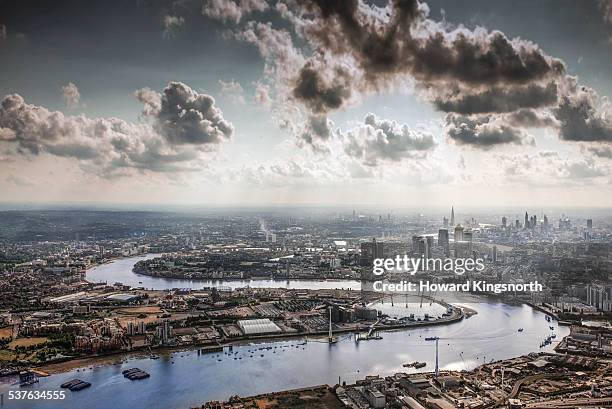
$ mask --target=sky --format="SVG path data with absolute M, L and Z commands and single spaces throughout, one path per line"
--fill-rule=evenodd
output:
M 612 201 L 612 80 L 612 0 L 466 1 L 252 0 L 24 1 L 0 1 L 0 202 L 74 202 L 259 206 L 264 205 L 463 206 L 559 206 L 608 207 Z

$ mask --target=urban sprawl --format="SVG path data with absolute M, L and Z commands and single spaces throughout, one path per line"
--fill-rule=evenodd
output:
M 463 370 L 442 370 L 442 361 L 431 368 L 420 362 L 405 362 L 405 373 L 366 373 L 355 384 L 340 380 L 334 385 L 319 385 L 249 397 L 228 396 L 226 401 L 208 401 L 203 395 L 201 408 L 549 408 L 612 407 L 612 217 L 599 210 L 593 215 L 566 212 L 553 215 L 520 213 L 461 213 L 453 208 L 447 214 L 316 209 L 186 212 L 158 212 L 66 210 L 0 212 L 0 381 L 22 391 L 63 367 L 78 367 L 80 361 L 137 355 L 149 359 L 191 348 L 226 359 L 239 359 L 232 346 L 274 340 L 297 340 L 338 343 L 350 335 L 354 342 L 377 342 L 389 331 L 412 331 L 418 328 L 449 325 L 465 320 L 477 313 L 460 301 L 484 299 L 515 305 L 526 304 L 546 317 L 541 325 L 568 327 L 569 335 L 557 338 L 552 333 L 539 347 L 554 344 L 554 350 L 491 361 Z M 481 260 L 482 267 L 459 275 L 445 268 L 400 273 L 375 270 L 375 260 L 398 257 Z M 138 284 L 90 278 L 90 272 L 110 263 L 143 255 L 126 274 L 137 278 Z M 151 279 L 190 280 L 195 285 L 178 288 L 146 288 Z M 402 316 L 380 307 L 410 303 L 433 308 Z M 127 381 L 147 382 L 158 375 L 136 369 L 123 372 Z M 77 379 L 63 386 L 73 399 L 92 383 Z M 329 283 L 325 288 L 300 287 L 300 281 Z M 294 283 L 274 288 L 256 284 L 264 281 Z M 439 337 L 429 337 L 425 342 L 439 344 Z M 7 392 L 2 392 L 2 404 L 9 402 Z M 359 289 L 347 284 L 359 282 Z

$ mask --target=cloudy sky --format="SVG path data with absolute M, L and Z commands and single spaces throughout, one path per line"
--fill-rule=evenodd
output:
M 612 1 L 596 0 L 487 1 L 416 1 L 246 0 L 24 1 L 0 1 L 0 201 L 268 205 L 301 204 L 413 206 L 450 205 L 608 206 L 612 201 L 612 74 Z

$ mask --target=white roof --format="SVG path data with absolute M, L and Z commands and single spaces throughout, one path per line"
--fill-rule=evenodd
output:
M 281 332 L 281 329 L 269 319 L 254 319 L 252 320 L 239 320 L 238 325 L 245 335 L 258 334 L 272 333 Z

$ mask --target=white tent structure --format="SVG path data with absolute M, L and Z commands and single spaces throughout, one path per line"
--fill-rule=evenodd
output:
M 246 335 L 253 335 L 274 333 L 283 332 L 275 323 L 268 319 L 253 319 L 251 320 L 239 320 L 237 323 L 242 332 Z

